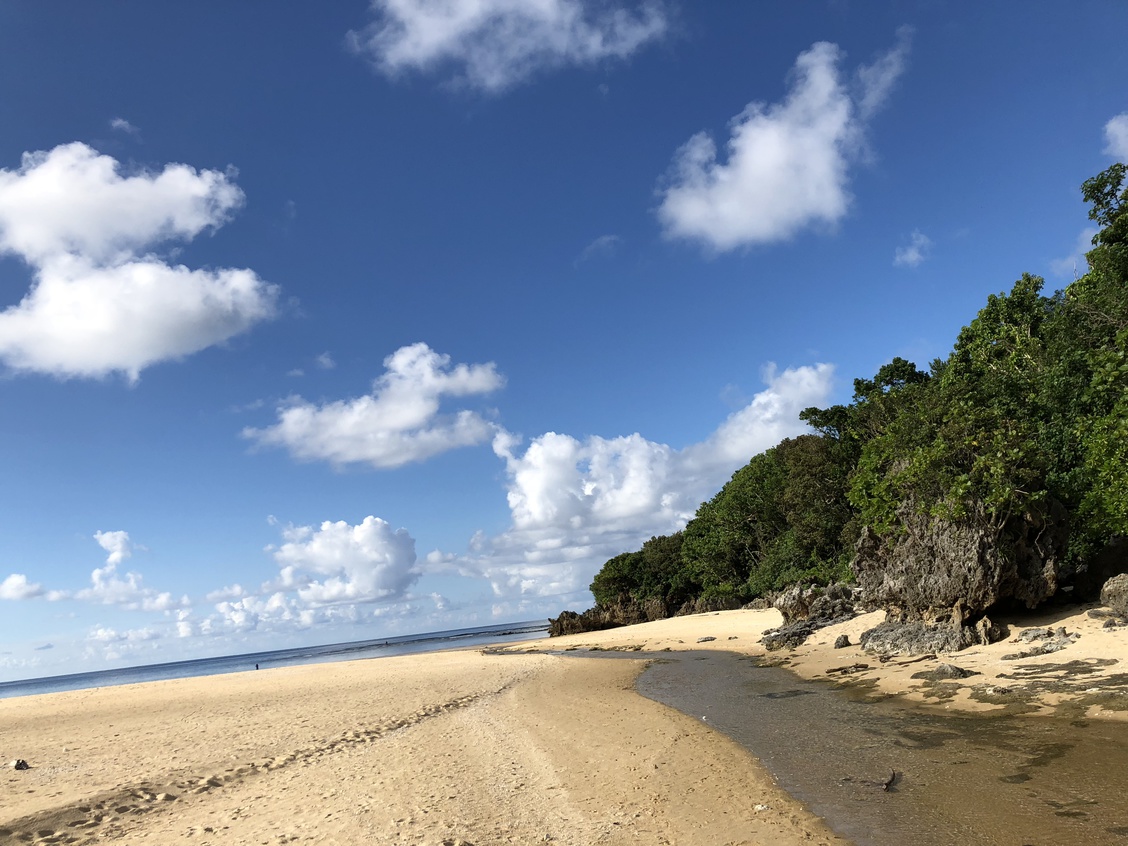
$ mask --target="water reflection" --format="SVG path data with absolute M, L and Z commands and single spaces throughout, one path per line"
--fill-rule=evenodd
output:
M 642 694 L 703 720 L 745 746 L 770 769 L 782 787 L 860 846 L 972 846 L 1062 846 L 1128 843 L 1128 725 L 1104 721 L 932 713 L 893 700 L 875 701 L 860 692 L 802 680 L 780 668 L 759 666 L 753 658 L 717 653 L 669 653 L 657 658 L 638 683 Z M 892 771 L 898 778 L 886 789 Z

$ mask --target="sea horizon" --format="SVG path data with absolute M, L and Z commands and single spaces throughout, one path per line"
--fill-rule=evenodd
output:
M 396 656 L 493 643 L 532 640 L 547 636 L 548 619 L 533 620 L 352 641 L 139 665 L 0 682 L 0 700 L 25 696 L 166 680 L 207 676 L 261 669 Z

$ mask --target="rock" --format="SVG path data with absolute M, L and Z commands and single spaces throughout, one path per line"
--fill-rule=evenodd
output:
M 1025 630 L 1018 635 L 1016 641 L 1023 643 L 1030 643 L 1039 640 L 1044 640 L 1053 637 L 1054 633 L 1050 628 L 1033 628 Z
M 1003 660 L 1015 660 L 1049 654 L 1059 651 L 1067 647 L 1080 638 L 1079 633 L 1067 633 L 1063 626 L 1055 631 L 1047 630 L 1033 630 L 1045 633 L 1041 636 L 1042 642 L 1038 645 L 1020 652 L 1003 655 Z M 1021 635 L 1017 640 L 1022 640 Z
M 704 636 L 706 637 L 701 637 L 696 640 L 697 643 L 702 643 L 711 642 L 716 640 L 716 638 L 712 636 Z
M 863 530 L 855 548 L 856 555 L 851 565 L 866 596 L 904 622 L 918 621 L 930 624 L 945 621 L 961 627 L 981 618 L 988 610 L 1005 600 L 1015 600 L 1032 609 L 1057 592 L 1067 538 L 1068 522 L 1064 507 L 1053 501 L 1043 514 L 1033 512 L 1012 517 L 996 531 L 987 515 L 973 514 L 962 520 L 934 518 L 912 501 L 906 501 L 897 514 L 904 531 L 881 537 L 868 527 Z
M 770 650 L 785 648 L 794 648 L 802 644 L 815 631 L 853 618 L 856 613 L 853 603 L 853 591 L 849 586 L 835 583 L 825 587 L 796 585 L 778 595 L 773 604 L 784 616 L 785 623 L 780 629 L 767 631 L 760 642 Z
M 836 639 L 834 643 L 834 648 L 839 649 L 851 646 L 849 636 L 845 634 L 841 634 Z
M 26 770 L 31 769 L 27 761 L 23 759 L 15 759 L 10 762 L 10 767 L 14 770 Z
M 605 606 L 597 605 L 581 613 L 570 611 L 564 611 L 556 618 L 549 618 L 549 637 L 593 631 L 598 631 L 621 626 L 653 621 L 670 616 L 670 609 L 662 600 L 651 599 L 640 603 L 632 601 L 618 602 Z
M 1128 616 L 1128 574 L 1119 574 L 1107 580 L 1101 588 L 1100 599 L 1101 604 L 1109 607 L 1112 612 L 1120 616 Z
M 988 618 L 984 618 L 974 626 L 953 626 L 950 622 L 929 624 L 919 621 L 888 620 L 862 633 L 859 644 L 867 651 L 879 653 L 897 653 L 909 655 L 922 655 L 943 652 L 955 652 L 974 645 L 983 645 L 1000 640 L 1005 636 L 1003 629 L 992 624 Z
M 808 619 L 847 619 L 855 615 L 852 589 L 845 584 L 835 583 L 825 587 L 795 585 L 779 594 L 772 605 L 783 614 L 785 625 Z
M 935 681 L 953 679 L 962 679 L 981 674 L 978 672 L 965 669 L 952 664 L 942 663 L 930 670 L 922 671 L 912 674 L 911 678 L 916 679 L 923 679 Z

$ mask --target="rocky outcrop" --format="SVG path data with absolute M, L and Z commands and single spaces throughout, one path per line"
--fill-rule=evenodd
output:
M 556 618 L 549 618 L 549 637 L 595 631 L 663 619 L 670 616 L 670 608 L 660 600 L 649 600 L 644 602 L 631 602 L 615 603 L 605 606 L 597 605 L 581 613 L 570 611 L 564 611 Z
M 1069 524 L 1064 508 L 1054 502 L 1045 515 L 1025 514 L 996 525 L 982 513 L 959 520 L 935 518 L 907 502 L 899 512 L 902 531 L 882 538 L 867 526 L 857 544 L 853 567 L 859 585 L 871 601 L 887 609 L 892 619 L 900 622 L 945 623 L 954 631 L 976 622 L 1001 601 L 1010 600 L 1034 608 L 1056 593 Z
M 794 648 L 804 643 L 811 634 L 825 627 L 849 620 L 855 615 L 855 591 L 847 585 L 835 583 L 826 587 L 796 585 L 782 592 L 774 601 L 774 605 L 784 617 L 784 625 L 765 634 L 760 642 L 768 649 Z

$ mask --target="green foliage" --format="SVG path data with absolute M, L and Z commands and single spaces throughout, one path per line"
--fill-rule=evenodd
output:
M 1093 355 L 1094 372 L 1089 396 L 1095 411 L 1085 423 L 1081 437 L 1085 453 L 1084 462 L 1091 484 L 1083 502 L 1083 513 L 1092 520 L 1091 530 L 1101 534 L 1128 535 L 1128 330 L 1118 334 L 1113 345 Z
M 738 470 L 718 494 L 699 508 L 695 518 L 686 525 L 683 558 L 691 578 L 702 586 L 704 596 L 744 596 L 746 582 L 762 551 L 773 538 L 786 528 L 781 499 L 786 479 L 784 466 L 779 459 L 778 448 L 773 448 L 755 457 L 744 467 Z
M 609 560 L 595 577 L 590 588 L 598 604 L 606 606 L 630 601 L 641 602 L 653 599 L 678 606 L 697 594 L 697 585 L 687 581 L 683 572 L 681 552 L 684 534 L 679 532 L 672 535 L 653 537 L 643 544 L 640 551 L 624 553 Z

